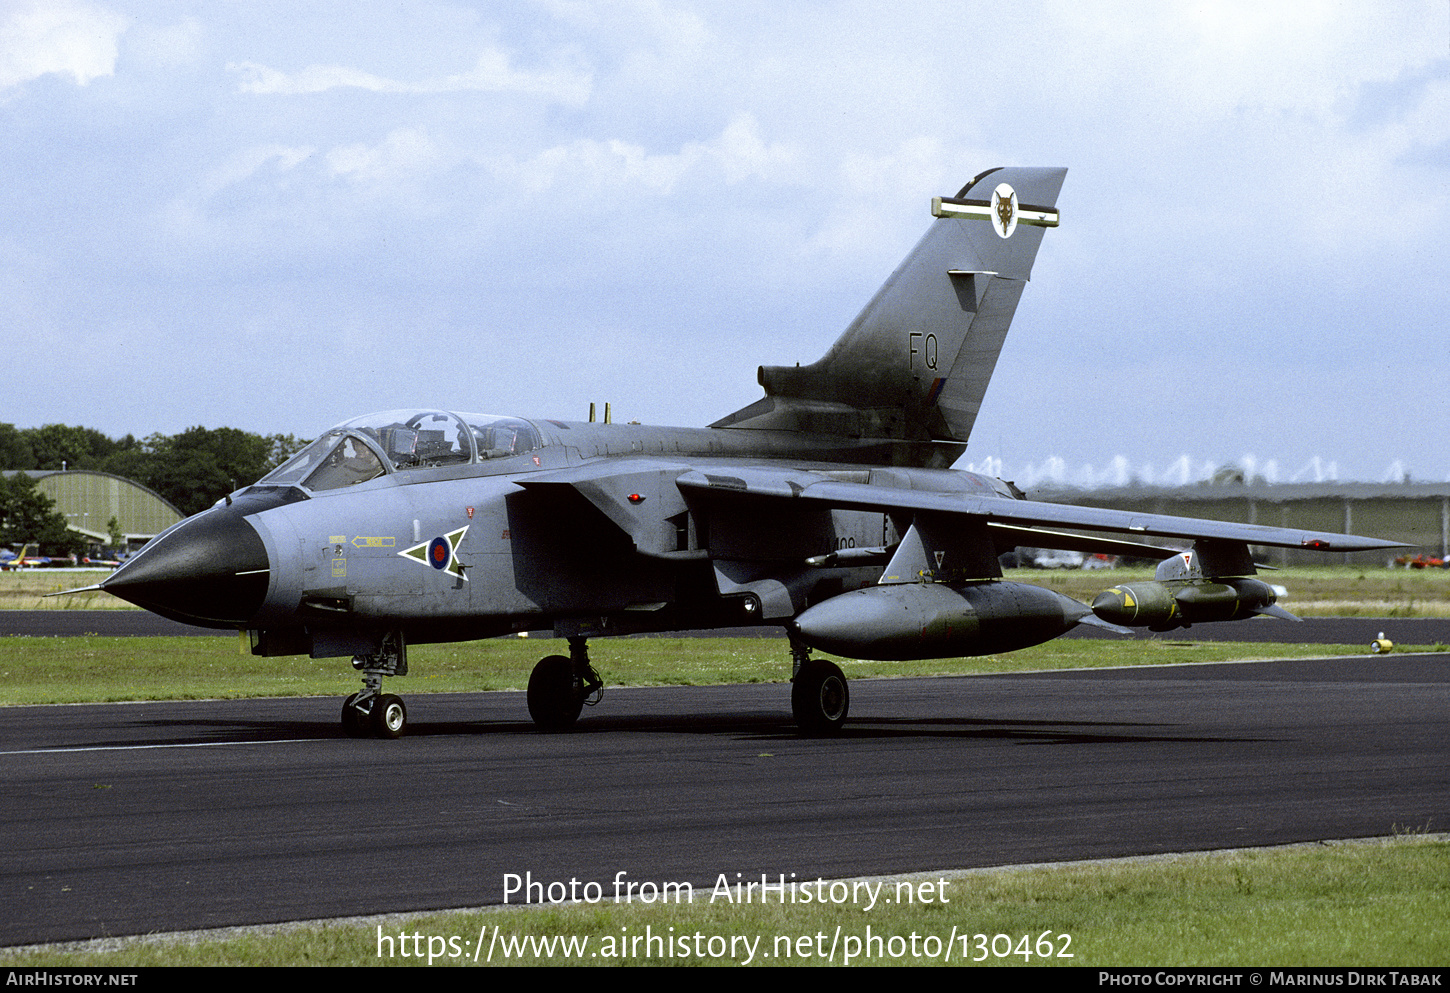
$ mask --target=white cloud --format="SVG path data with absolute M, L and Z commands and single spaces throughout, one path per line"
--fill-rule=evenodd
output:
M 137 24 L 128 32 L 126 40 L 126 56 L 166 71 L 197 64 L 203 55 L 205 31 L 200 21 L 192 16 L 175 24 L 159 26 L 145 23 Z
M 326 154 L 327 169 L 331 175 L 376 187 L 413 179 L 431 172 L 441 161 L 442 153 L 437 144 L 423 131 L 413 128 L 393 130 L 380 144 L 370 146 L 360 143 L 334 148 Z
M 127 27 L 128 19 L 94 5 L 53 0 L 0 2 L 0 90 L 53 73 L 71 76 L 77 85 L 84 86 L 96 78 L 113 75 L 118 52 L 118 38 Z
M 881 154 L 847 151 L 836 166 L 833 194 L 826 202 L 826 211 L 808 246 L 809 251 L 831 257 L 857 256 L 882 250 L 895 251 L 893 246 L 919 232 L 928 192 L 952 196 L 970 176 L 963 172 L 962 160 L 975 163 L 964 168 L 985 168 L 985 154 L 963 156 L 960 149 L 948 150 L 937 136 L 906 137 L 898 146 Z M 915 211 L 902 209 L 914 205 Z
M 230 63 L 228 69 L 243 77 L 239 89 L 246 93 L 292 95 L 313 94 L 339 88 L 351 88 L 386 94 L 432 94 L 474 91 L 515 93 L 540 96 L 569 105 L 581 105 L 588 99 L 591 87 L 590 74 L 577 68 L 557 67 L 537 73 L 522 72 L 511 68 L 509 54 L 494 48 L 483 50 L 472 69 L 466 72 L 414 82 L 398 81 L 353 68 L 336 65 L 312 65 L 291 74 L 253 62 Z
M 780 180 L 788 179 L 800 156 L 799 150 L 783 144 L 768 144 L 760 137 L 760 127 L 754 116 L 748 113 L 737 113 L 716 140 L 702 147 L 702 151 L 716 160 L 724 172 L 727 183 L 733 184 L 749 179 Z
M 1060 97 L 1079 106 L 1105 106 L 1141 117 L 1146 126 L 1192 126 L 1198 119 L 1231 117 L 1247 109 L 1309 115 L 1326 114 L 1364 82 L 1393 79 L 1405 65 L 1422 65 L 1444 54 L 1444 14 L 1427 16 L 1433 8 L 1423 4 L 1371 5 L 1329 4 L 1314 0 L 1265 4 L 1250 0 L 1222 0 L 1200 5 L 1146 5 L 1108 0 L 1057 9 L 1047 23 L 1053 39 L 1053 65 L 1035 78 L 1043 88 L 1062 87 Z
M 278 172 L 290 171 L 313 155 L 317 150 L 310 146 L 290 146 L 274 144 L 244 149 L 229 157 L 227 161 L 207 175 L 203 183 L 203 192 L 207 195 L 213 195 L 250 179 L 266 166 L 275 163 Z
M 652 153 L 642 145 L 617 139 L 583 139 L 542 150 L 527 159 L 495 156 L 487 159 L 486 165 L 499 179 L 528 193 L 568 190 L 599 191 L 635 187 L 670 196 L 686 182 L 696 182 L 701 189 L 708 188 L 707 175 L 714 174 L 728 186 L 752 180 L 789 184 L 798 182 L 796 165 L 802 154 L 791 144 L 767 142 L 760 134 L 760 126 L 751 113 L 737 113 L 719 135 L 706 141 L 684 143 L 678 151 Z
M 620 32 L 635 40 L 641 38 L 675 49 L 695 50 L 711 41 L 714 36 L 701 15 L 677 4 L 667 4 L 657 0 L 541 0 L 540 5 L 556 19 L 589 36 L 597 37 L 602 33 Z

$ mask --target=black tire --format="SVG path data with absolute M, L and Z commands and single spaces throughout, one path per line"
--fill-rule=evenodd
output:
M 393 739 L 401 738 L 405 730 L 407 721 L 406 708 L 401 698 L 391 694 L 381 694 L 374 703 L 371 718 L 373 732 L 378 738 Z
M 355 693 L 345 699 L 341 713 L 341 721 L 344 732 L 350 738 L 361 738 L 370 736 L 372 732 L 367 715 L 362 713 L 356 708 L 355 704 L 359 694 Z
M 793 680 L 791 697 L 793 714 L 800 732 L 807 736 L 824 736 L 838 733 L 845 721 L 849 710 L 849 690 L 846 678 L 838 666 L 825 660 L 813 659 L 804 664 Z
M 566 656 L 554 655 L 543 658 L 535 667 L 530 676 L 527 693 L 528 708 L 533 721 L 540 730 L 551 732 L 569 730 L 577 721 L 583 706 L 583 698 L 576 680 L 573 661 Z

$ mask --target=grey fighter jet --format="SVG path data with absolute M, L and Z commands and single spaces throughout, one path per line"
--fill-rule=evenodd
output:
M 351 657 L 364 685 L 342 705 L 342 725 L 352 735 L 397 738 L 408 720 L 402 699 L 383 691 L 383 677 L 406 675 L 408 644 L 469 640 L 547 628 L 567 639 L 569 654 L 544 657 L 528 679 L 527 708 L 543 730 L 568 729 L 602 686 L 586 652 L 589 637 L 760 624 L 784 628 L 790 639 L 793 714 L 803 733 L 833 733 L 847 717 L 849 690 L 839 667 L 811 652 L 890 661 L 1004 652 L 1044 642 L 1082 624 L 1172 626 L 1284 612 L 1256 573 L 1248 545 L 1351 551 L 1388 546 L 1368 538 L 1031 502 L 1008 482 L 950 468 L 963 451 L 1042 238 L 1059 220 L 1057 203 L 1065 168 L 1003 168 L 978 175 L 954 197 L 935 198 L 928 232 L 824 357 L 810 365 L 759 369 L 764 398 L 704 428 L 666 428 L 429 410 L 388 410 L 339 424 L 269 475 L 166 531 L 100 584 L 100 588 L 173 620 L 249 632 L 253 654 Z M 1106 590 L 1091 607 L 1050 590 L 1003 579 L 997 555 L 1016 546 L 1155 556 L 1164 562 L 1157 580 Z M 1146 535 L 1189 542 L 1187 550 L 1142 543 Z

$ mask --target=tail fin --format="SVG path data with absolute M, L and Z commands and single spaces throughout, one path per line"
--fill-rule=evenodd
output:
M 926 234 L 822 359 L 806 367 L 761 367 L 758 376 L 766 397 L 716 423 L 712 427 L 784 430 L 867 439 L 938 443 L 903 447 L 919 452 L 907 461 L 948 465 L 963 452 L 1046 227 L 1057 226 L 1056 203 L 1066 168 L 1002 168 L 974 177 L 955 197 L 933 199 L 934 220 Z

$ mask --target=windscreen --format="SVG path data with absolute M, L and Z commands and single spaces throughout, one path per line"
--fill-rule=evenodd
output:
M 387 473 L 512 457 L 534 451 L 544 444 L 537 430 L 526 419 L 482 414 L 459 414 L 434 410 L 395 410 L 366 415 L 333 428 L 258 482 L 263 485 L 301 485 L 312 491 L 331 490 L 361 483 Z

